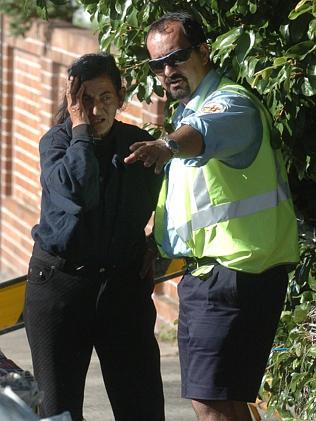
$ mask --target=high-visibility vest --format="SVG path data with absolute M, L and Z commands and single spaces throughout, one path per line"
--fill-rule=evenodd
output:
M 233 168 L 217 159 L 210 159 L 203 167 L 190 167 L 183 164 L 177 166 L 178 189 L 173 189 L 172 196 L 169 200 L 168 214 L 174 222 L 176 232 L 191 250 L 191 255 L 198 258 L 207 257 L 215 258 L 222 265 L 232 269 L 253 273 L 259 273 L 275 265 L 298 262 L 299 257 L 298 250 L 297 225 L 285 168 L 280 150 L 274 150 L 270 143 L 270 117 L 258 99 L 244 88 L 223 77 L 218 89 L 240 94 L 250 99 L 256 106 L 260 113 L 263 129 L 261 145 L 256 157 L 247 168 L 239 169 Z M 163 250 L 164 217 L 168 181 L 165 177 L 158 201 L 155 217 L 155 237 L 162 256 L 166 256 Z M 206 98 L 202 98 L 194 111 L 198 111 Z

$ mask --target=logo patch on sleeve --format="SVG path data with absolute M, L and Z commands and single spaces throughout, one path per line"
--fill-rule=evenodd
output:
M 227 109 L 226 105 L 222 104 L 224 103 L 213 102 L 209 102 L 205 104 L 204 104 L 202 108 L 199 111 L 200 114 L 206 114 L 223 112 Z

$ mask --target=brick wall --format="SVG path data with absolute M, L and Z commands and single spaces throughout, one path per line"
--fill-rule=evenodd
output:
M 10 37 L 7 20 L 2 16 L 0 31 L 1 53 L 1 106 L 0 110 L 1 126 L 0 134 L 1 180 L 0 232 L 1 234 L 0 271 L 10 277 L 26 273 L 27 266 L 33 243 L 30 234 L 31 227 L 38 221 L 40 206 L 40 197 L 38 144 L 40 137 L 53 125 L 53 118 L 63 94 L 66 69 L 75 58 L 85 53 L 98 51 L 97 39 L 88 30 L 76 28 L 64 22 L 57 21 L 36 23 L 23 39 Z M 145 123 L 161 123 L 163 116 L 163 102 L 157 98 L 153 98 L 153 104 L 141 104 L 136 99 L 127 104 L 118 117 L 124 121 L 141 126 Z

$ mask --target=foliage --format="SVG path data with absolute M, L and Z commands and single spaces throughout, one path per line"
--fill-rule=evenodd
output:
M 265 103 L 271 114 L 273 122 L 273 144 L 282 146 L 287 165 L 295 206 L 301 222 L 301 261 L 292 275 L 287 300 L 275 342 L 286 350 L 272 352 L 270 364 L 266 374 L 263 392 L 270 400 L 270 407 L 276 407 L 288 419 L 312 420 L 314 416 L 316 387 L 315 370 L 315 309 L 316 243 L 313 231 L 316 223 L 316 117 L 316 0 L 173 0 L 80 0 L 80 2 L 98 24 L 99 41 L 101 49 L 119 51 L 118 59 L 128 84 L 129 96 L 136 95 L 141 100 L 149 102 L 153 92 L 159 96 L 163 95 L 163 89 L 150 72 L 147 62 L 147 54 L 144 45 L 144 36 L 150 23 L 167 11 L 186 10 L 195 16 L 207 30 L 212 60 L 220 71 L 251 89 Z M 43 9 L 46 0 L 37 0 L 38 5 Z M 57 5 L 62 0 L 50 0 Z
M 10 30 L 11 34 L 16 36 L 20 35 L 24 35 L 27 30 L 31 27 L 35 19 L 41 16 L 44 18 L 59 18 L 71 22 L 74 11 L 78 8 L 78 4 L 72 1 L 56 0 L 52 2 L 48 0 L 0 0 L 0 13 L 2 13 L 9 16 L 10 24 Z
M 286 305 L 282 313 L 275 343 L 261 388 L 261 396 L 269 401 L 269 406 L 271 413 L 276 408 L 284 420 L 305 420 L 309 421 L 315 419 L 316 409 L 315 393 L 316 389 L 316 301 L 316 257 L 310 244 L 315 245 L 316 240 L 315 233 L 308 231 L 301 234 L 301 261 L 292 275 L 287 295 Z

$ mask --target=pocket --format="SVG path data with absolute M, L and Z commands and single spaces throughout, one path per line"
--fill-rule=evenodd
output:
M 32 257 L 29 264 L 28 272 L 27 277 L 27 281 L 29 284 L 38 285 L 43 285 L 47 283 L 52 277 L 54 273 L 55 269 L 54 267 L 50 266 L 39 260 L 33 257 Z
M 209 304 L 217 305 L 232 306 L 239 306 L 238 300 L 237 277 L 237 272 L 235 271 L 219 265 L 217 265 L 214 270 L 212 276 L 209 281 L 208 300 Z

